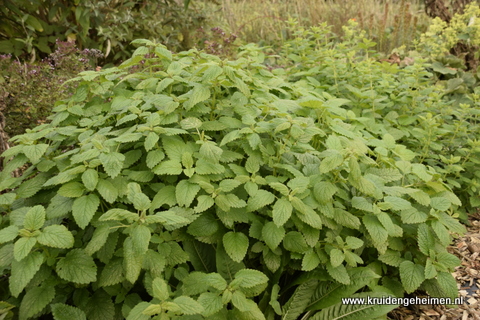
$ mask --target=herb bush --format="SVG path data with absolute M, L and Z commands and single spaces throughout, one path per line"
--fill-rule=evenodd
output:
M 371 49 L 375 44 L 367 39 L 364 32 L 358 32 L 358 24 L 351 20 L 345 30 L 345 39 L 339 43 L 326 27 L 307 30 L 297 28 L 296 39 L 288 42 L 276 58 L 266 58 L 268 63 L 283 66 L 286 79 L 293 85 L 319 92 L 326 92 L 342 100 L 352 114 L 340 116 L 342 120 L 347 121 L 353 130 L 360 132 L 368 138 L 368 145 L 381 154 L 381 161 L 391 161 L 392 154 L 381 141 L 386 133 L 390 134 L 395 142 L 405 146 L 413 152 L 414 160 L 436 171 L 447 185 L 441 185 L 430 180 L 435 174 L 419 173 L 415 167 L 408 166 L 401 169 L 406 174 L 417 172 L 428 186 L 416 186 L 427 191 L 433 186 L 438 192 L 447 191 L 449 195 L 446 199 L 454 205 L 449 213 L 466 220 L 468 211 L 475 210 L 480 204 L 480 176 L 476 169 L 480 163 L 479 121 L 480 111 L 480 92 L 478 88 L 478 74 L 447 68 L 439 61 L 428 60 L 422 56 L 429 57 L 429 53 L 416 52 L 415 63 L 404 67 L 379 61 L 377 53 Z M 480 24 L 477 18 L 473 27 L 477 28 Z M 255 49 L 261 60 L 264 55 Z M 452 189 L 457 196 L 451 195 Z M 430 47 L 424 43 L 425 49 Z
M 341 297 L 388 296 L 425 290 L 432 296 L 457 297 L 456 283 L 450 272 L 460 261 L 446 251 L 452 232 L 463 232 L 463 226 L 448 213 L 456 197 L 434 169 L 415 161 L 415 153 L 395 141 L 394 135 L 385 130 L 380 140 L 358 125 L 362 119 L 343 105 L 348 102 L 302 82 L 286 83 L 279 69 L 272 73 L 261 63 L 262 55 L 253 46 L 247 47 L 238 61 L 228 61 L 193 50 L 172 55 L 166 48 L 146 40 L 136 40 L 141 46 L 120 67 L 81 73 L 76 94 L 56 104 L 51 121 L 12 139 L 18 144 L 2 154 L 7 159 L 0 177 L 0 204 L 5 212 L 0 221 L 0 312 L 23 319 L 36 318 L 51 313 L 55 319 L 257 319 L 373 319 L 384 315 L 396 306 L 374 305 L 367 306 L 341 305 Z M 28 163 L 29 167 L 20 178 L 10 178 L 10 172 Z

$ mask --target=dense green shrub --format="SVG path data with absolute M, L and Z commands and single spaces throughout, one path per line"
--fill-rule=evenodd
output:
M 80 49 L 98 49 L 105 53 L 107 62 L 117 61 L 128 58 L 135 48 L 129 45 L 131 41 L 137 38 L 146 38 L 155 39 L 162 42 L 175 50 L 189 48 L 192 40 L 190 34 L 194 30 L 200 26 L 205 18 L 200 10 L 193 8 L 188 9 L 191 0 L 140 1 L 108 0 L 101 1 L 79 0 L 74 1 L 66 0 L 53 1 L 49 0 L 30 1 L 24 0 L 4 0 L 0 9 L 0 53 L 8 53 L 18 56 L 27 54 L 33 58 L 37 56 L 44 57 L 52 52 L 57 38 L 63 41 L 70 40 L 75 40 Z
M 449 213 L 455 216 L 462 212 L 462 219 L 466 219 L 465 213 L 480 206 L 480 177 L 477 169 L 480 162 L 480 129 L 478 125 L 480 113 L 479 92 L 476 84 L 478 76 L 461 70 L 452 70 L 439 62 L 427 60 L 419 52 L 414 58 L 414 63 L 401 67 L 380 61 L 371 47 L 375 44 L 364 38 L 364 33 L 358 31 L 356 22 L 351 21 L 345 31 L 346 37 L 344 41 L 337 43 L 326 27 L 298 31 L 296 39 L 288 42 L 277 58 L 267 60 L 270 64 L 283 65 L 285 76 L 292 85 L 319 92 L 326 92 L 342 99 L 351 111 L 351 116 L 343 115 L 341 119 L 348 122 L 353 128 L 370 138 L 368 144 L 381 154 L 383 158 L 389 159 L 391 155 L 379 142 L 387 133 L 393 137 L 396 143 L 404 145 L 413 152 L 413 160 L 426 165 L 442 176 L 448 187 L 438 187 L 436 191 L 453 190 L 459 198 L 450 199 L 456 208 Z M 428 185 L 431 174 L 421 177 Z M 403 173 L 413 172 L 413 168 L 404 168 Z
M 415 153 L 395 141 L 395 133 L 386 130 L 375 136 L 360 125 L 364 119 L 343 106 L 348 102 L 304 82 L 288 83 L 261 65 L 262 55 L 249 46 L 238 61 L 226 61 L 194 50 L 173 55 L 164 47 L 142 39 L 132 58 L 117 68 L 80 74 L 78 90 L 71 98 L 57 103 L 51 121 L 12 139 L 18 144 L 2 155 L 8 160 L 0 177 L 0 204 L 5 212 L 0 221 L 0 301 L 22 320 L 52 313 L 56 319 L 129 319 L 240 319 L 309 318 L 319 320 L 347 314 L 356 319 L 374 319 L 395 307 L 382 305 L 358 306 L 341 305 L 341 297 L 401 295 L 422 289 L 434 296 L 457 297 L 457 286 L 450 272 L 460 261 L 446 251 L 452 232 L 462 233 L 463 227 L 448 212 L 458 200 L 434 169 L 414 161 Z M 10 178 L 10 172 L 26 164 L 31 165 L 20 178 Z

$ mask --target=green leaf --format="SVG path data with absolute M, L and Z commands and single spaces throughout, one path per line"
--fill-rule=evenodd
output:
M 190 297 L 186 296 L 179 296 L 172 301 L 176 304 L 177 304 L 183 314 L 190 315 L 203 313 L 204 309 L 202 305 Z
M 200 213 L 205 211 L 214 205 L 215 201 L 214 200 L 211 196 L 206 195 L 202 195 L 197 198 L 197 204 L 194 209 L 195 213 Z
M 275 250 L 282 241 L 285 235 L 285 229 L 281 226 L 279 227 L 272 222 L 268 222 L 263 226 L 262 231 L 262 237 L 266 244 L 273 250 Z
M 34 277 L 40 268 L 44 261 L 44 257 L 42 253 L 38 252 L 33 252 L 26 257 L 21 261 L 12 261 L 10 281 L 9 282 L 9 286 L 12 296 L 17 297 Z
M 202 314 L 203 316 L 208 317 L 215 314 L 223 308 L 222 298 L 217 294 L 209 292 L 204 292 L 197 299 L 199 303 L 203 306 L 204 310 Z
M 18 236 L 18 232 L 19 230 L 17 226 L 13 225 L 9 226 L 0 230 L 0 244 L 8 242 L 13 240 Z
M 105 170 L 105 171 L 112 179 L 116 177 L 121 171 L 123 166 L 123 162 L 125 161 L 125 157 L 123 154 L 116 152 L 111 152 L 109 153 L 104 153 L 100 154 L 99 158 Z
M 430 250 L 435 246 L 435 239 L 429 227 L 425 224 L 420 224 L 418 227 L 417 232 L 417 236 L 418 244 L 420 251 L 426 255 L 429 255 Z
M 219 174 L 223 173 L 225 171 L 225 167 L 220 164 L 209 161 L 203 159 L 199 159 L 196 163 L 196 173 L 200 175 Z
M 82 178 L 81 178 L 84 185 L 87 190 L 91 191 L 95 190 L 96 187 L 98 182 L 98 174 L 96 170 L 94 169 L 88 169 L 82 174 Z
M 147 167 L 151 169 L 153 168 L 165 158 L 165 154 L 160 149 L 156 149 L 156 150 L 149 151 L 146 158 L 146 163 Z
M 135 283 L 139 276 L 142 267 L 143 259 L 143 254 L 138 254 L 134 247 L 133 242 L 131 238 L 127 238 L 124 242 L 124 263 L 125 277 L 131 284 Z
M 404 261 L 400 264 L 399 268 L 401 281 L 404 288 L 407 293 L 411 293 L 418 289 L 419 287 L 425 279 L 424 272 L 424 267 L 420 265 L 414 263 L 410 261 Z
M 118 221 L 125 220 L 137 221 L 139 219 L 139 215 L 130 211 L 122 209 L 118 209 L 114 208 L 116 209 L 111 209 L 109 210 L 101 216 L 99 217 L 99 221 L 103 221 L 116 220 Z
M 110 233 L 110 226 L 106 224 L 101 224 L 103 225 L 100 225 L 96 228 L 90 241 L 87 245 L 84 250 L 88 255 L 92 255 L 93 254 L 102 248 L 106 242 L 108 237 Z
M 28 211 L 25 216 L 24 221 L 24 227 L 27 229 L 31 230 L 35 230 L 39 229 L 44 226 L 45 220 L 45 209 L 43 206 L 37 205 L 28 210 Z
M 37 242 L 37 238 L 33 237 L 29 238 L 21 238 L 16 241 L 14 247 L 14 256 L 15 260 L 19 261 L 26 257 L 30 252 Z
M 112 301 L 112 297 L 103 290 L 101 289 L 96 289 L 92 297 L 88 299 L 84 308 L 88 320 L 114 320 L 115 316 L 115 306 Z
M 23 152 L 28 158 L 32 163 L 36 163 L 43 155 L 46 151 L 49 146 L 48 144 L 35 144 L 37 145 L 32 145 L 24 146 L 22 150 Z
M 78 182 L 70 182 L 66 184 L 65 184 L 58 190 L 58 194 L 65 197 L 73 198 L 77 198 L 83 195 L 84 189 L 85 191 L 84 185 Z
M 368 201 L 366 198 L 362 197 L 353 197 L 351 202 L 352 206 L 353 207 L 360 210 L 368 212 L 373 212 L 373 207 L 372 203 L 368 202 Z
M 223 154 L 223 150 L 219 147 L 213 142 L 209 141 L 205 142 L 204 142 L 200 148 L 199 152 L 202 157 L 206 160 L 209 161 L 218 162 Z M 228 190 L 223 190 L 226 191 L 230 191 Z
M 250 288 L 267 283 L 269 279 L 265 274 L 257 270 L 249 269 L 242 269 L 235 274 L 235 282 L 241 287 L 246 288 Z
M 449 209 L 451 205 L 451 203 L 449 199 L 444 197 L 432 197 L 431 200 L 430 204 L 432 208 L 442 211 L 445 211 Z
M 348 285 L 352 282 L 349 275 L 344 265 L 340 265 L 335 267 L 333 266 L 329 263 L 327 263 L 326 266 L 327 271 L 330 276 L 337 281 L 343 284 Z
M 256 211 L 274 202 L 275 200 L 275 196 L 271 193 L 265 190 L 258 190 L 253 196 L 248 199 L 247 204 L 247 211 L 250 212 Z
M 443 224 L 440 221 L 436 220 L 432 220 L 430 224 L 435 233 L 440 241 L 441 244 L 446 247 L 450 244 L 451 240 L 450 234 Z
M 329 252 L 331 265 L 334 267 L 337 267 L 342 264 L 345 258 L 344 252 L 338 249 L 334 248 Z
M 40 312 L 54 299 L 55 295 L 55 287 L 45 282 L 42 286 L 33 288 L 28 291 L 23 298 L 19 310 L 19 320 L 25 320 L 31 317 Z
M 39 243 L 46 246 L 57 248 L 69 248 L 73 247 L 74 239 L 72 233 L 63 225 L 52 225 L 44 228 L 41 234 L 37 238 Z
M 293 210 L 293 207 L 289 200 L 285 198 L 281 198 L 276 201 L 276 202 L 273 207 L 272 213 L 273 217 L 273 222 L 279 227 L 284 225 L 290 218 Z
M 370 235 L 375 248 L 382 254 L 386 251 L 387 247 L 388 232 L 385 229 L 375 216 L 371 215 L 365 215 L 362 220 L 367 230 Z
M 168 286 L 164 279 L 159 278 L 155 278 L 152 283 L 152 286 L 153 296 L 161 301 L 166 300 L 169 298 L 169 293 Z
M 233 232 L 231 231 L 226 233 L 223 237 L 223 243 L 225 247 L 225 250 L 230 257 L 233 261 L 238 262 L 242 261 L 246 254 L 249 246 L 249 242 L 248 237 L 244 234 L 240 232 Z
M 88 225 L 95 214 L 96 213 L 100 203 L 100 200 L 97 195 L 93 194 L 89 194 L 76 199 L 73 204 L 72 209 L 72 214 L 78 226 L 83 229 Z
M 130 234 L 133 249 L 136 253 L 144 255 L 148 249 L 148 247 L 150 243 L 151 233 L 150 229 L 146 226 L 142 225 L 134 225 L 131 229 Z
M 322 160 L 320 164 L 320 172 L 322 173 L 326 173 L 342 165 L 344 160 L 342 155 L 339 151 L 328 149 L 329 155 L 323 159 Z
M 289 231 L 285 236 L 283 240 L 283 245 L 285 249 L 292 252 L 303 253 L 309 250 L 310 249 L 301 233 L 297 231 Z
M 56 266 L 56 270 L 59 277 L 65 280 L 76 283 L 81 284 L 85 284 L 96 281 L 97 275 L 97 268 L 93 259 L 93 258 L 86 254 L 83 250 L 79 249 L 73 249 L 64 257 L 59 260 Z
M 57 303 L 55 304 L 51 304 L 52 316 L 53 314 L 54 320 L 87 320 L 85 313 L 81 310 L 75 307 L 61 303 Z
M 330 182 L 322 181 L 315 184 L 314 189 L 314 193 L 315 197 L 318 201 L 322 203 L 326 203 L 332 201 L 332 199 L 334 195 L 338 190 L 338 188 L 333 184 Z
M 189 207 L 190 205 L 193 201 L 196 195 L 200 190 L 200 186 L 196 184 L 194 184 L 186 180 L 181 180 L 177 185 L 176 187 L 175 194 L 177 202 L 180 206 Z
M 118 258 L 114 258 L 105 266 L 100 275 L 98 283 L 99 287 L 105 287 L 112 286 L 116 284 L 120 283 L 125 280 L 123 268 L 123 259 Z
M 191 92 L 191 96 L 189 100 L 184 104 L 184 107 L 188 110 L 195 106 L 198 103 L 207 100 L 210 96 L 211 95 L 210 90 L 208 87 L 200 84 L 196 84 Z
M 457 283 L 454 277 L 450 273 L 446 272 L 439 272 L 437 276 L 437 281 L 440 287 L 445 293 L 446 296 L 451 298 L 452 299 L 458 298 L 458 294 Z
M 308 250 L 310 251 L 306 252 L 302 260 L 302 270 L 305 271 L 310 271 L 316 268 L 320 263 L 321 262 L 316 252 L 312 250 Z
M 155 166 L 152 171 L 156 174 L 159 175 L 179 175 L 183 171 L 181 163 L 177 161 L 173 160 L 166 160 Z
M 132 201 L 135 208 L 136 209 L 140 211 L 148 210 L 150 208 L 151 204 L 151 202 L 148 196 L 143 193 L 139 192 L 141 193 L 135 193 L 133 197 L 133 201 Z
M 150 131 L 145 140 L 144 146 L 146 151 L 149 151 L 154 148 L 159 139 L 159 136 L 155 133 Z
M 118 195 L 118 189 L 113 185 L 111 181 L 101 179 L 100 181 L 99 179 L 97 186 L 96 185 L 97 190 L 100 194 L 107 202 L 112 203 L 117 199 Z
M 21 198 L 29 198 L 33 196 L 39 191 L 41 190 L 43 185 L 46 181 L 46 175 L 42 174 L 39 174 L 33 178 L 23 182 L 22 183 L 18 188 L 16 191 L 18 197 Z
M 309 303 L 311 298 L 315 291 L 319 281 L 315 279 L 311 279 L 304 282 L 298 286 L 292 296 L 284 306 L 283 309 L 283 315 L 282 320 L 297 320 L 302 313 L 304 313 Z

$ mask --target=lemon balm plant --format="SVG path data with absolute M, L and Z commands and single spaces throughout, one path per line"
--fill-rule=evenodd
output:
M 4 212 L 0 221 L 0 312 L 23 319 L 37 318 L 50 313 L 56 319 L 257 319 L 331 319 L 335 317 L 371 319 L 383 316 L 395 306 L 342 306 L 341 297 L 401 295 L 422 288 L 432 295 L 456 297 L 456 284 L 449 272 L 460 262 L 444 248 L 451 242 L 450 232 L 462 232 L 462 226 L 447 213 L 454 195 L 445 186 L 436 171 L 414 161 L 415 154 L 386 133 L 375 141 L 379 148 L 372 148 L 372 136 L 350 123 L 357 115 L 343 106 L 348 102 L 301 82 L 289 83 L 282 76 L 271 73 L 261 64 L 262 56 L 254 47 L 247 47 L 238 61 L 228 61 L 193 50 L 173 55 L 166 48 L 146 40 L 136 40 L 140 47 L 120 67 L 80 74 L 77 92 L 70 98 L 57 103 L 51 121 L 14 138 L 17 145 L 4 152 L 5 169 L 0 175 L 0 205 Z M 26 163 L 29 167 L 20 178 L 12 178 L 9 173 Z

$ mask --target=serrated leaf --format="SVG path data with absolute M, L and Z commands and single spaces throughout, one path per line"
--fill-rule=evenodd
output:
M 183 171 L 181 163 L 177 161 L 173 160 L 166 160 L 155 166 L 152 170 L 155 174 L 160 175 L 179 175 Z
M 18 188 L 16 191 L 18 197 L 21 198 L 28 198 L 34 196 L 37 192 L 41 190 L 43 185 L 46 181 L 46 178 L 44 174 L 39 174 L 33 178 L 23 182 Z
M 145 139 L 145 141 L 144 146 L 146 151 L 150 151 L 155 146 L 159 139 L 159 136 L 155 133 L 150 131 Z
M 205 311 L 201 314 L 206 317 L 213 315 L 222 309 L 223 307 L 222 298 L 217 294 L 209 292 L 204 292 L 198 297 L 197 301 L 203 306 L 204 310 Z
M 235 279 L 236 284 L 237 284 L 241 287 L 246 288 L 250 288 L 267 283 L 269 279 L 268 278 L 265 274 L 257 270 L 249 269 L 242 269 L 236 273 L 234 277 Z
M 186 296 L 180 296 L 176 298 L 172 301 L 179 307 L 181 312 L 184 314 L 188 315 L 199 314 L 204 312 L 204 309 L 202 305 L 195 300 L 190 297 Z
M 35 230 L 39 229 L 44 225 L 45 221 L 45 208 L 42 206 L 38 205 L 33 207 L 29 209 L 25 216 L 24 221 L 24 227 L 27 229 L 31 230 Z
M 310 271 L 315 269 L 320 263 L 321 262 L 316 252 L 312 250 L 309 250 L 304 256 L 302 259 L 302 271 Z
M 314 187 L 314 194 L 316 199 L 320 202 L 324 203 L 332 201 L 333 197 L 333 196 L 338 190 L 338 189 L 335 185 L 330 182 L 322 181 L 323 182 L 318 182 Z
M 283 240 L 283 245 L 285 249 L 292 252 L 303 253 L 309 250 L 310 249 L 301 233 L 296 231 L 289 231 L 285 236 Z
M 274 202 L 275 200 L 275 196 L 271 193 L 269 191 L 263 190 L 258 190 L 255 194 L 248 199 L 247 204 L 247 210 L 248 212 L 252 212 L 260 209 Z
M 115 220 L 120 221 L 125 219 L 127 220 L 136 221 L 139 219 L 139 215 L 133 212 L 123 209 L 114 208 L 109 210 L 101 216 L 100 216 L 98 220 L 100 221 L 104 221 Z
M 186 180 L 181 180 L 177 185 L 175 190 L 175 194 L 177 202 L 180 206 L 189 207 L 195 198 L 196 194 L 200 191 L 200 186 L 196 184 L 194 184 Z
M 278 226 L 276 225 L 272 222 L 268 222 L 263 226 L 262 231 L 262 237 L 266 244 L 273 250 L 275 250 L 282 241 L 285 235 L 285 230 L 282 226 Z
M 44 228 L 41 233 L 37 238 L 39 243 L 46 246 L 57 248 L 69 248 L 73 247 L 74 239 L 72 233 L 63 225 L 52 225 Z
M 197 204 L 194 209 L 195 213 L 200 213 L 205 211 L 214 205 L 214 199 L 210 196 L 206 195 L 202 195 L 197 198 Z
M 231 259 L 236 262 L 241 262 L 245 256 L 247 252 L 249 246 L 249 242 L 248 237 L 244 234 L 240 232 L 235 232 L 231 231 L 224 234 L 223 238 L 223 242 L 225 250 Z
M 14 256 L 15 260 L 19 261 L 23 259 L 27 256 L 28 256 L 31 251 L 31 250 L 35 245 L 37 242 L 37 238 L 33 237 L 29 238 L 21 238 L 16 241 L 14 245 Z
M 451 203 L 449 199 L 444 197 L 433 197 L 430 202 L 430 206 L 435 209 L 442 211 L 445 211 L 449 209 L 451 205 Z
M 204 142 L 200 148 L 199 152 L 202 157 L 206 160 L 209 161 L 218 162 L 223 154 L 223 150 L 219 147 L 213 142 L 209 141 L 205 142 Z
M 86 315 L 88 320 L 114 320 L 115 316 L 115 306 L 112 301 L 112 297 L 103 290 L 101 289 L 96 289 L 92 297 L 88 299 L 85 308 Z
M 100 200 L 97 195 L 93 194 L 89 194 L 76 199 L 73 204 L 72 209 L 72 214 L 78 226 L 83 229 L 88 225 L 95 214 L 100 204 Z
M 133 197 L 132 201 L 135 208 L 136 209 L 140 211 L 148 210 L 150 208 L 151 204 L 151 202 L 148 196 L 143 193 L 139 192 L 134 194 Z
M 220 174 L 224 172 L 226 168 L 222 165 L 217 163 L 207 161 L 204 159 L 199 159 L 196 163 L 196 173 L 200 175 L 216 174 Z
M 398 267 L 404 260 L 401 256 L 400 252 L 387 249 L 385 253 L 382 254 L 378 257 L 380 261 L 381 261 L 386 264 L 391 266 Z
M 62 196 L 72 198 L 76 198 L 82 196 L 85 189 L 83 184 L 82 184 L 78 182 L 70 182 L 65 184 L 58 190 L 58 194 Z
M 67 254 L 64 258 L 60 258 L 56 266 L 56 271 L 60 278 L 72 282 L 80 284 L 85 284 L 96 281 L 97 273 L 97 268 L 95 263 L 92 257 L 86 254 L 83 250 L 79 249 L 74 249 L 67 253 Z
M 135 226 L 131 227 L 130 236 L 132 243 L 132 247 L 135 252 L 139 254 L 145 254 L 148 249 L 149 243 L 150 245 L 151 232 L 149 228 L 147 226 L 143 225 L 133 225 Z
M 98 182 L 98 174 L 96 170 L 94 169 L 88 169 L 83 173 L 81 178 L 84 185 L 87 190 L 91 191 L 95 190 L 96 187 Z
M 18 235 L 19 228 L 17 226 L 13 225 L 9 226 L 0 230 L 0 244 L 8 242 L 14 240 Z
M 54 318 L 54 320 L 87 320 L 85 313 L 81 310 L 75 307 L 61 303 L 57 303 L 51 305 L 52 314 Z
M 421 224 L 418 226 L 417 233 L 418 246 L 420 250 L 420 251 L 426 255 L 429 255 L 430 250 L 435 246 L 435 239 L 429 227 L 425 224 Z
M 409 194 L 409 196 L 413 198 L 416 202 L 424 206 L 429 206 L 431 201 L 430 196 L 425 192 L 421 190 L 417 190 L 414 192 Z
M 188 110 L 190 109 L 198 103 L 207 100 L 210 96 L 211 95 L 210 90 L 208 87 L 197 83 L 191 92 L 192 92 L 190 99 L 184 104 L 184 107 Z
M 372 203 L 368 202 L 368 201 L 366 198 L 362 197 L 353 197 L 351 202 L 352 206 L 353 207 L 360 210 L 368 212 L 373 212 L 373 207 Z
M 367 230 L 370 235 L 374 245 L 377 250 L 382 254 L 386 251 L 387 245 L 388 233 L 383 226 L 374 215 L 365 215 L 362 220 Z
M 19 320 L 25 320 L 33 316 L 41 311 L 54 299 L 55 295 L 55 287 L 44 283 L 42 286 L 33 288 L 28 291 L 23 298 L 19 310 Z
M 111 260 L 104 268 L 101 273 L 99 278 L 98 285 L 101 287 L 105 287 L 114 285 L 120 283 L 125 280 L 123 268 L 123 260 L 119 258 Z
M 168 286 L 164 279 L 159 278 L 155 278 L 152 283 L 152 289 L 154 297 L 160 300 L 160 301 L 169 299 L 169 293 Z
M 104 246 L 110 233 L 110 229 L 108 224 L 102 224 L 96 228 L 89 243 L 87 245 L 84 250 L 88 255 L 91 255 L 98 251 L 102 247 Z
M 330 258 L 330 262 L 332 266 L 332 267 L 336 267 L 342 264 L 345 258 L 344 252 L 338 249 L 334 248 L 329 252 Z
M 97 185 L 96 188 L 97 190 L 100 194 L 107 202 L 112 203 L 117 199 L 118 195 L 118 189 L 113 185 L 111 181 L 100 179 L 102 180 L 99 180 Z
M 146 158 L 146 163 L 147 167 L 151 169 L 153 168 L 165 158 L 165 156 L 164 152 L 159 149 L 157 149 L 155 150 L 149 151 Z
M 109 153 L 104 153 L 100 154 L 99 158 L 103 166 L 105 171 L 112 179 L 116 177 L 121 171 L 125 160 L 125 155 L 122 154 L 117 152 L 111 152 Z
M 348 285 L 352 282 L 349 275 L 344 265 L 342 264 L 339 265 L 335 267 L 333 266 L 328 262 L 326 265 L 326 268 L 329 275 L 335 280 L 343 284 Z
M 430 258 L 427 258 L 426 264 L 425 267 L 425 279 L 431 279 L 437 276 L 437 271 Z
M 37 272 L 40 268 L 44 261 L 44 257 L 42 253 L 38 252 L 33 252 L 26 257 L 21 261 L 12 261 L 10 281 L 9 282 L 9 286 L 12 296 L 17 297 L 34 277 Z
M 454 277 L 450 273 L 446 272 L 439 272 L 437 275 L 437 281 L 440 287 L 445 293 L 446 296 L 451 298 L 452 299 L 458 298 L 458 294 L 457 283 Z
M 134 247 L 133 242 L 131 238 L 127 238 L 124 242 L 123 249 L 124 247 L 124 262 L 125 278 L 132 284 L 136 282 L 139 276 L 142 267 L 143 259 L 143 255 L 137 253 Z
M 443 246 L 447 246 L 450 244 L 451 240 L 450 234 L 443 224 L 439 221 L 438 220 L 434 220 L 432 221 L 431 222 L 431 226 L 440 241 L 440 242 Z
M 399 268 L 401 281 L 404 288 L 407 293 L 411 293 L 415 291 L 422 283 L 425 279 L 424 274 L 424 267 L 420 265 L 414 263 L 410 261 L 404 261 L 400 264 Z
M 341 153 L 335 150 L 329 150 L 329 155 L 323 159 L 322 160 L 319 168 L 321 173 L 326 173 L 338 167 L 343 164 L 344 159 Z
M 47 144 L 35 144 L 37 145 L 32 145 L 24 146 L 22 150 L 23 152 L 28 158 L 32 163 L 36 163 L 44 154 L 48 148 L 50 146 Z

